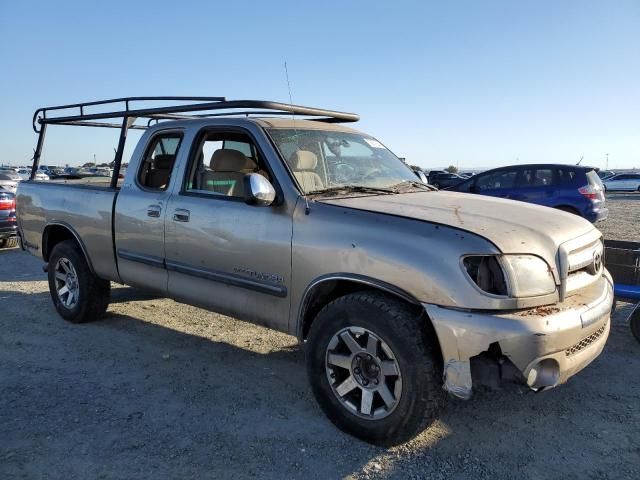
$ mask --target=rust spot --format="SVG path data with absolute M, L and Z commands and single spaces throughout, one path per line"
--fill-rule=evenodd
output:
M 542 306 L 524 311 L 519 314 L 521 316 L 546 316 L 554 314 L 559 312 L 561 308 L 555 307 L 549 307 Z
M 458 206 L 454 206 L 454 213 L 456 216 L 460 224 L 460 225 L 464 225 L 464 222 L 461 217 L 459 213 L 460 207 Z

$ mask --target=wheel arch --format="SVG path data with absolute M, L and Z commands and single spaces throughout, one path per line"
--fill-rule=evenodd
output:
M 567 204 L 560 204 L 553 207 L 553 208 L 570 213 L 577 214 L 575 215 L 583 216 L 579 209 L 574 206 Z
M 337 298 L 347 294 L 363 290 L 378 291 L 395 297 L 413 306 L 417 310 L 423 310 L 420 302 L 406 291 L 380 280 L 364 276 L 344 273 L 337 273 L 320 276 L 308 285 L 302 297 L 296 318 L 296 336 L 301 343 L 305 341 L 311 326 L 317 314 L 326 304 Z
M 96 274 L 84 244 L 77 232 L 68 224 L 64 222 L 51 222 L 46 225 L 42 235 L 42 257 L 47 263 L 54 246 L 63 241 L 70 240 L 74 241 L 78 246 L 87 263 L 88 266 L 92 274 Z

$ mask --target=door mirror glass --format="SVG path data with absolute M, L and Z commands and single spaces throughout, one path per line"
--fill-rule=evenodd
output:
M 245 190 L 245 199 L 246 203 L 261 206 L 269 206 L 274 202 L 276 195 L 275 189 L 269 181 L 262 175 L 258 173 L 249 173 L 244 176 Z

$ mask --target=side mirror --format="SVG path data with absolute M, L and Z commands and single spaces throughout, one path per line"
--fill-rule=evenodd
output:
M 269 181 L 263 175 L 256 173 L 249 173 L 244 176 L 245 196 L 245 203 L 260 206 L 269 206 L 274 202 L 276 195 L 275 189 Z

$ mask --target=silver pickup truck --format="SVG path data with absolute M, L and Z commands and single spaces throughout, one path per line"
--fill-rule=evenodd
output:
M 184 302 L 294 335 L 304 344 L 309 382 L 320 407 L 339 428 L 375 444 L 392 445 L 413 437 L 433 419 L 444 391 L 467 400 L 477 382 L 518 380 L 536 391 L 556 387 L 598 357 L 609 335 L 613 282 L 603 266 L 603 240 L 598 230 L 578 216 L 548 208 L 503 199 L 439 191 L 420 182 L 413 172 L 377 139 L 342 125 L 358 119 L 357 115 L 272 102 L 195 98 L 174 106 L 131 108 L 132 102 L 175 98 L 129 98 L 41 109 L 35 114 L 34 128 L 40 134 L 32 171 L 37 171 L 47 125 L 83 125 L 121 128 L 112 180 L 104 183 L 22 181 L 18 190 L 17 211 L 22 247 L 45 261 L 52 300 L 60 316 L 72 322 L 96 321 L 108 308 L 111 282 L 136 286 Z M 144 130 L 122 179 L 118 179 L 128 130 Z M 93 104 L 109 105 L 125 101 L 126 109 L 87 114 Z M 63 109 L 80 109 L 62 117 Z

